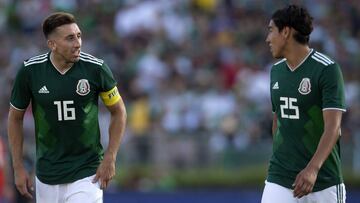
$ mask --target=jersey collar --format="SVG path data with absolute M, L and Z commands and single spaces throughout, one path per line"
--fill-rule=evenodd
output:
M 52 62 L 51 57 L 51 52 L 49 52 L 49 56 L 48 54 L 49 60 L 52 65 L 61 75 L 65 75 L 73 66 L 74 64 L 68 68 L 62 71 L 60 71 L 60 69 L 56 67 L 54 63 Z
M 286 62 L 288 69 L 292 72 L 296 71 L 307 59 L 313 52 L 313 48 L 312 50 L 311 48 L 309 52 L 304 59 L 293 69 L 292 70 L 287 62 Z

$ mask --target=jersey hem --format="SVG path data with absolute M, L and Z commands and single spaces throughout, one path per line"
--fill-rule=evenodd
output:
M 292 190 L 294 189 L 292 185 L 294 181 L 284 177 L 274 176 L 269 175 L 266 180 L 267 181 L 287 188 Z M 344 183 L 343 182 L 340 178 L 340 180 L 335 182 L 329 183 L 321 183 L 323 184 L 315 183 L 315 184 L 313 188 L 312 192 L 317 192 L 328 188 L 336 185 Z
M 51 181 L 47 181 L 46 178 L 42 177 L 41 176 L 41 175 L 36 174 L 36 176 L 39 180 L 40 181 L 45 184 L 52 185 L 66 184 L 76 182 L 76 181 L 93 175 L 97 173 L 96 172 L 97 168 L 93 168 L 95 169 L 89 170 L 80 174 L 75 177 L 66 179 L 62 178 L 60 178 L 57 180 Z

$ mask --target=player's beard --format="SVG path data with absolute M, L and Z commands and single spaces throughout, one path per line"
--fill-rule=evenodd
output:
M 285 58 L 281 55 L 274 55 L 272 56 L 276 59 L 282 59 Z
M 74 63 L 79 61 L 80 59 L 80 57 L 77 57 L 75 58 L 70 62 Z
M 63 57 L 65 59 L 66 63 L 74 63 L 79 61 L 80 59 L 80 55 L 76 55 L 76 52 L 78 52 L 80 53 L 80 51 L 75 51 L 75 52 L 71 52 L 70 56 L 68 57 L 67 58 L 64 54 Z
M 80 57 L 75 57 L 77 58 L 74 57 L 72 58 L 67 58 L 65 59 L 65 63 L 70 64 L 71 64 L 75 63 L 79 61 Z
M 74 63 L 78 61 L 79 61 L 80 57 L 80 49 L 75 50 L 72 54 L 72 56 L 76 56 L 72 58 L 72 62 Z
M 283 45 L 282 47 L 278 47 L 277 51 L 276 52 L 273 48 L 272 53 L 273 58 L 277 59 L 281 59 L 284 58 L 284 54 L 283 53 L 285 48 Z

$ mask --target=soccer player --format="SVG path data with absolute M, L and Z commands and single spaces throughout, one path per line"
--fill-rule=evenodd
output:
M 22 124 L 25 111 L 31 101 L 36 133 L 36 198 L 38 203 L 63 202 L 69 203 L 102 202 L 102 189 L 106 188 L 115 174 L 115 164 L 117 153 L 125 127 L 126 117 L 125 107 L 117 89 L 117 84 L 110 70 L 104 61 L 81 51 L 82 35 L 73 15 L 60 12 L 51 15 L 44 20 L 42 27 L 50 52 L 33 57 L 24 62 L 16 77 L 12 91 L 8 121 L 8 133 L 11 150 L 16 187 L 22 195 L 31 198 L 32 181 L 24 167 L 22 157 L 23 139 Z M 98 100 L 99 96 L 107 107 L 111 115 L 109 130 L 109 145 L 104 153 L 100 141 L 98 118 Z
M 262 198 L 262 203 L 308 203 L 312 202 L 323 203 L 332 203 L 345 202 L 345 188 L 342 175 L 340 160 L 340 150 L 339 139 L 341 135 L 340 129 L 342 114 L 345 110 L 344 97 L 344 84 L 342 75 L 339 65 L 331 58 L 309 47 L 309 38 L 313 29 L 312 18 L 306 9 L 295 5 L 291 5 L 277 11 L 273 14 L 268 27 L 269 31 L 266 39 L 273 57 L 281 60 L 273 65 L 271 72 L 271 98 L 273 113 L 273 152 L 270 162 L 267 179 Z

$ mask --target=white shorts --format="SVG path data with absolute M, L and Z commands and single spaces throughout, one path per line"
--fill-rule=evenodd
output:
M 293 196 L 293 190 L 287 188 L 274 183 L 269 182 L 265 181 L 265 186 L 262 197 L 261 203 L 277 203 L 281 202 L 282 203 L 345 203 L 346 196 L 345 185 L 341 184 L 330 187 L 323 190 L 311 193 L 299 199 L 294 197 Z
M 36 178 L 36 202 L 39 203 L 103 203 L 103 192 L 100 188 L 99 183 L 92 183 L 95 176 L 94 174 L 93 176 L 87 177 L 76 181 L 72 183 L 63 184 L 55 185 L 50 185 L 43 183 Z

